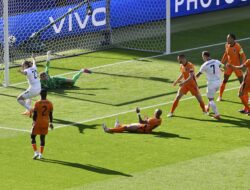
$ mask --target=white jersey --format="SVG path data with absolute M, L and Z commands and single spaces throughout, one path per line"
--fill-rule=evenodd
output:
M 41 84 L 38 76 L 37 69 L 36 65 L 34 63 L 33 66 L 28 68 L 23 71 L 26 72 L 26 76 L 29 84 L 29 88 L 37 89 L 41 89 Z
M 201 67 L 199 72 L 204 73 L 206 73 L 207 83 L 211 83 L 218 82 L 220 83 L 221 72 L 220 67 L 221 62 L 217 60 L 213 59 L 206 61 Z

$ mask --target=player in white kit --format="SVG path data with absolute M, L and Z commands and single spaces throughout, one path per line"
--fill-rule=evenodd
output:
M 203 73 L 207 74 L 206 75 L 207 81 L 207 96 L 209 100 L 208 106 L 207 107 L 207 111 L 209 111 L 210 105 L 214 113 L 214 116 L 212 116 L 216 119 L 220 119 L 220 115 L 217 108 L 215 103 L 214 100 L 215 93 L 219 90 L 221 82 L 221 78 L 220 80 L 221 74 L 221 70 L 220 66 L 222 65 L 220 61 L 213 59 L 210 58 L 210 53 L 207 51 L 203 51 L 202 54 L 202 58 L 204 62 L 201 67 L 199 72 L 197 73 L 196 78 L 197 78 Z
M 26 108 L 26 112 L 22 113 L 25 115 L 29 115 L 31 118 L 32 113 L 31 100 L 31 98 L 39 95 L 41 90 L 41 85 L 37 70 L 35 58 L 33 54 L 32 55 L 33 62 L 28 61 L 24 61 L 22 64 L 22 68 L 20 71 L 22 74 L 26 75 L 29 85 L 29 88 L 18 96 L 17 99 L 17 100 L 20 104 Z

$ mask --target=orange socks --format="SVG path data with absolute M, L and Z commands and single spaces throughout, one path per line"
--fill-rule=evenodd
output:
M 250 108 L 248 104 L 248 95 L 244 95 L 240 97 L 241 101 L 245 107 L 244 110 L 246 111 L 250 111 Z
M 179 101 L 180 100 L 175 99 L 171 109 L 171 113 L 174 113 L 175 110 L 178 105 Z
M 206 112 L 205 107 L 205 105 L 203 101 L 200 103 L 200 107 L 201 107 L 203 112 Z
M 44 146 L 40 146 L 40 153 L 43 154 L 44 148 Z
M 226 86 L 226 83 L 222 83 L 220 87 L 220 91 L 219 96 L 222 97 L 224 91 Z
M 126 127 L 124 126 L 120 126 L 122 127 L 118 127 L 109 129 L 110 132 L 120 133 L 125 131 Z
M 37 150 L 37 148 L 36 144 L 32 144 L 32 147 L 35 153 Z

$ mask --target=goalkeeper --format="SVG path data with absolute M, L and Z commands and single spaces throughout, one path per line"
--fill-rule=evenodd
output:
M 53 89 L 66 88 L 73 87 L 77 80 L 78 80 L 82 73 L 92 73 L 90 70 L 86 69 L 82 69 L 73 76 L 72 79 L 70 79 L 63 77 L 56 77 L 58 76 L 51 77 L 49 74 L 50 60 L 50 56 L 51 52 L 49 50 L 47 53 L 47 61 L 45 71 L 40 73 L 40 79 L 41 85 L 43 89 Z

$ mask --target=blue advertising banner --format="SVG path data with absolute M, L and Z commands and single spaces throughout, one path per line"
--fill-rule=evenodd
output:
M 166 0 L 111 0 L 110 15 L 111 21 L 110 19 L 111 28 L 116 28 L 156 21 L 158 21 L 166 19 Z M 64 37 L 74 35 L 79 35 L 83 33 L 99 31 L 106 29 L 106 0 L 99 0 L 101 1 L 91 2 L 93 13 L 91 16 L 86 14 L 86 6 L 83 6 L 61 20 L 47 30 L 41 35 L 41 39 L 45 40 Z M 43 10 L 36 12 L 22 8 L 23 13 L 18 15 L 11 14 L 9 18 L 9 33 L 17 38 L 17 44 L 27 39 L 35 32 L 43 28 L 47 25 L 54 22 L 58 18 L 67 13 L 70 9 L 74 8 L 77 4 L 72 4 L 68 6 L 59 6 L 57 0 L 50 1 L 52 8 Z M 171 0 L 171 18 L 208 12 L 243 6 L 250 5 L 250 0 Z M 3 41 L 2 31 L 0 31 L 0 41 Z M 0 26 L 3 26 L 3 19 L 0 17 Z M 34 0 L 21 0 L 28 4 L 28 1 L 36 1 Z M 32 6 L 41 6 L 41 0 L 39 5 L 39 3 Z M 80 2 L 79 0 L 75 1 L 72 2 Z

